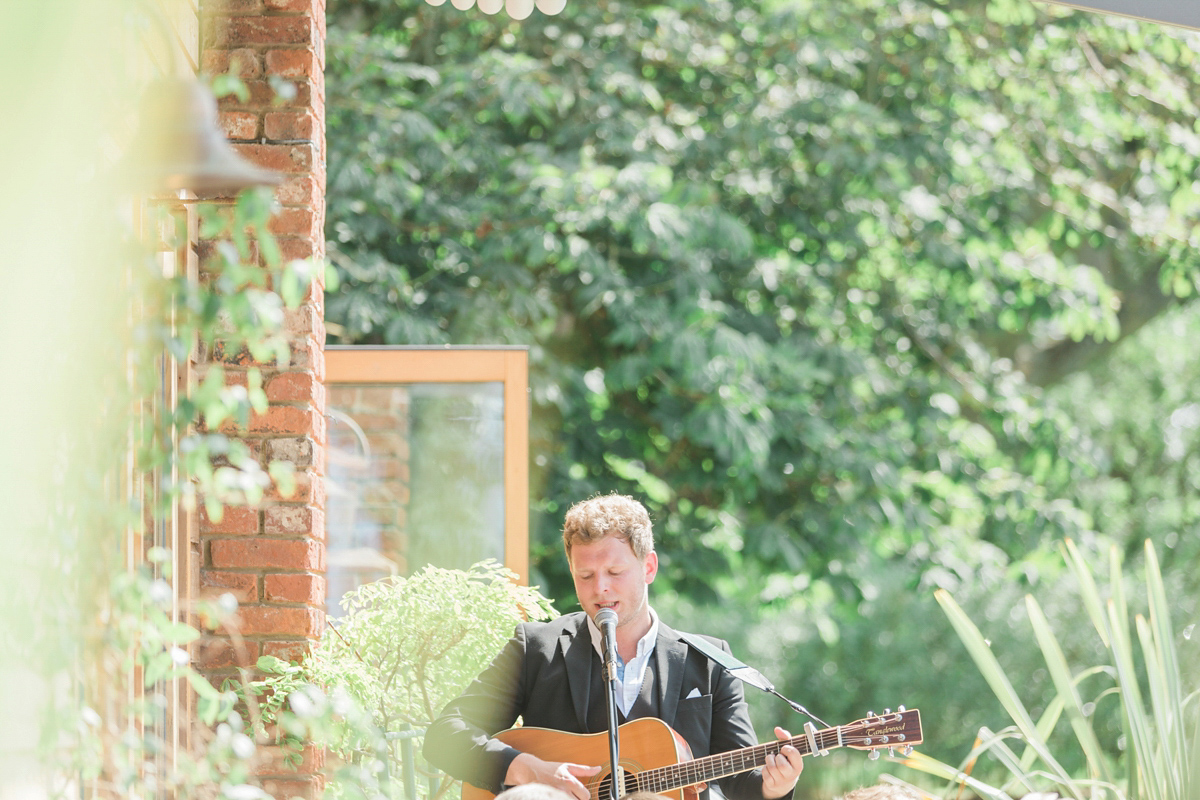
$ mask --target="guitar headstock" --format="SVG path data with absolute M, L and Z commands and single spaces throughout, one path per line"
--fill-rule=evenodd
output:
M 872 759 L 879 757 L 879 749 L 887 747 L 894 755 L 894 748 L 900 748 L 907 755 L 911 748 L 923 742 L 923 734 L 918 709 L 907 710 L 901 705 L 895 713 L 888 709 L 881 715 L 874 715 L 870 711 L 867 717 L 839 727 L 843 746 L 861 750 L 868 750 Z

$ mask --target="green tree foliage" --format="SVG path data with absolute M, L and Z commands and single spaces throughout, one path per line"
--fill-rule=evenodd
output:
M 1192 566 L 1200 559 L 1200 539 L 1194 534 L 1200 527 L 1200 365 L 1194 355 L 1200 339 L 1200 309 L 1189 307 L 1169 312 L 1107 359 L 1103 370 L 1091 370 L 1072 375 L 1053 391 L 1052 397 L 1101 448 L 1096 455 L 1101 467 L 1096 478 L 1081 485 L 1075 493 L 1078 502 L 1124 549 L 1126 558 L 1135 559 L 1140 553 L 1139 536 L 1157 541 L 1165 575 L 1178 582 L 1178 597 L 1200 596 L 1200 576 Z
M 463 571 L 427 566 L 409 578 L 393 577 L 360 586 L 343 597 L 344 616 L 327 628 L 319 645 L 300 665 L 289 665 L 269 655 L 259 659 L 258 666 L 269 676 L 248 686 L 250 695 L 261 698 L 262 722 L 278 723 L 301 743 L 309 740 L 330 748 L 341 762 L 332 772 L 334 797 L 379 797 L 366 790 L 375 785 L 387 796 L 403 797 L 399 776 L 408 768 L 399 739 L 383 737 L 425 730 L 450 700 L 459 695 L 495 655 L 521 621 L 545 621 L 556 614 L 550 602 L 535 589 L 517 584 L 515 574 L 492 561 L 483 561 Z M 426 798 L 443 798 L 456 784 L 444 774 L 434 772 L 422 762 L 414 768 L 428 776 Z
M 1002 615 L 1007 583 L 1054 577 L 1049 544 L 1067 534 L 1087 543 L 1118 507 L 1127 525 L 1115 534 L 1172 545 L 1166 523 L 1151 531 L 1104 488 L 1114 461 L 1096 427 L 1072 420 L 1082 402 L 1059 392 L 1087 366 L 1107 385 L 1101 366 L 1123 340 L 1197 291 L 1196 35 L 1015 0 L 967 2 L 764 2 L 569 3 L 563 15 L 520 23 L 403 0 L 338 0 L 329 4 L 329 240 L 343 284 L 327 301 L 333 340 L 366 343 L 521 343 L 530 345 L 533 389 L 535 581 L 564 597 L 568 584 L 556 536 L 564 507 L 583 496 L 616 489 L 647 499 L 656 522 L 664 586 L 682 593 L 681 607 L 776 660 L 796 696 L 859 703 L 892 663 L 944 651 L 948 632 L 917 624 L 892 632 L 862 626 L 863 613 L 932 620 L 931 588 L 967 589 Z M 980 683 L 948 687 L 935 669 L 924 685 L 968 724 L 979 713 Z

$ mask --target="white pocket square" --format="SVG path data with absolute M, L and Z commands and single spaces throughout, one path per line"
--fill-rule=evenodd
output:
M 685 699 L 689 699 L 696 698 L 700 697 L 700 692 L 698 688 L 693 688 L 686 697 Z

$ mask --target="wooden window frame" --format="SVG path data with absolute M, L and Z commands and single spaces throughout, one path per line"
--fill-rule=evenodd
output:
M 325 383 L 328 388 L 338 384 L 490 383 L 499 382 L 503 385 L 505 521 L 504 564 L 517 574 L 521 584 L 527 585 L 529 578 L 529 425 L 528 348 L 524 346 L 378 346 L 332 345 L 325 348 Z

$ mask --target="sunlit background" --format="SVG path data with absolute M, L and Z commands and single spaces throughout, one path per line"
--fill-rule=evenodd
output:
M 122 51 L 130 34 L 123 26 L 125 4 L 67 0 L 51 3 L 19 2 L 0 6 L 0 221 L 0 503 L 5 515 L 0 562 L 0 720 L 0 796 L 37 797 L 46 787 L 36 765 L 40 715 L 53 699 L 68 698 L 75 689 L 67 678 L 69 643 L 95 622 L 85 598 L 105 576 L 100 563 L 88 559 L 94 531 L 111 522 L 113 489 L 85 480 L 102 472 L 87 469 L 119 456 L 126 431 L 120 401 L 125 367 L 119 360 L 130 297 L 125 292 L 128 265 L 118 256 L 116 231 L 130 219 L 121 217 L 117 181 L 124 140 L 129 136 L 138 80 Z

